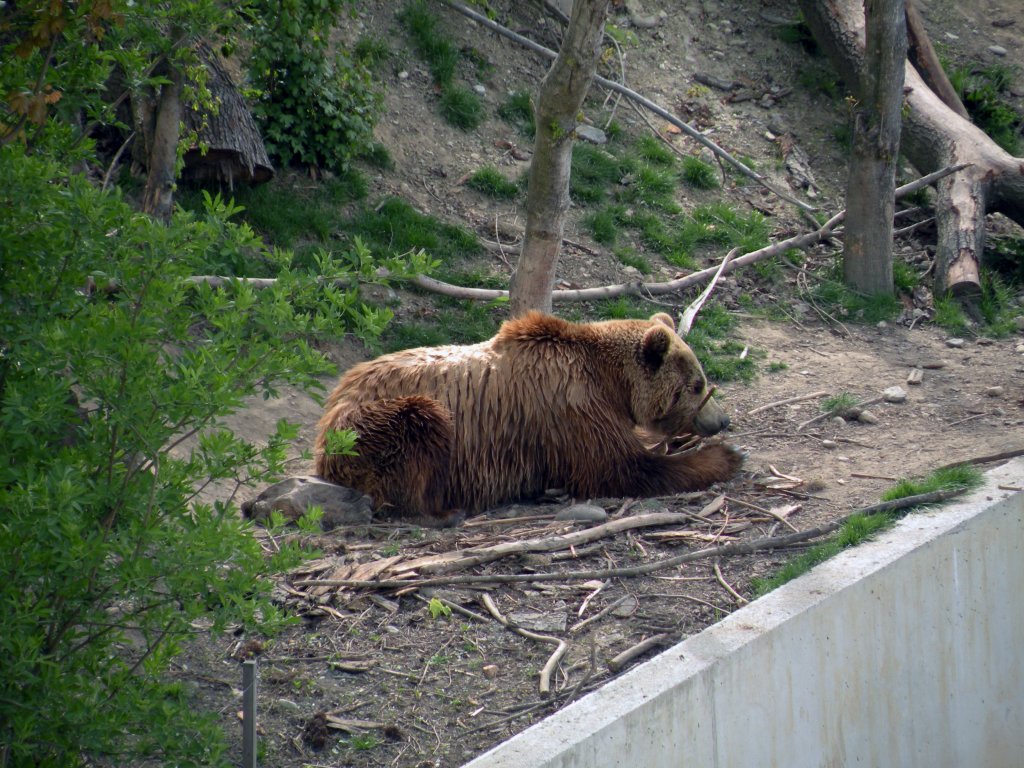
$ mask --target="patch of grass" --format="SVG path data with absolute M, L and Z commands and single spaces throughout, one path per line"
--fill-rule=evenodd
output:
M 478 95 L 469 89 L 461 86 L 449 85 L 442 89 L 440 102 L 441 114 L 447 122 L 465 131 L 473 130 L 483 122 L 485 116 L 482 101 Z
M 391 352 L 415 347 L 478 343 L 492 337 L 496 333 L 501 318 L 496 307 L 469 301 L 447 301 L 431 322 L 391 323 L 381 338 L 385 352 Z
M 832 314 L 853 322 L 872 324 L 885 320 L 889 321 L 896 317 L 903 307 L 896 297 L 882 294 L 874 296 L 866 296 L 854 292 L 848 288 L 838 278 L 838 264 L 832 276 L 825 276 L 813 290 L 814 299 Z
M 822 93 L 831 99 L 838 99 L 842 93 L 839 79 L 830 66 L 822 62 L 809 65 L 807 69 L 802 70 L 798 76 L 798 81 L 802 87 L 809 91 Z
M 620 200 L 640 204 L 659 209 L 671 214 L 680 212 L 680 208 L 671 197 L 676 188 L 676 173 L 671 170 L 646 164 L 642 164 L 637 167 L 635 171 L 628 176 L 630 182 L 619 196 Z
M 583 223 L 596 242 L 609 246 L 614 245 L 618 236 L 619 224 L 615 209 L 611 207 L 605 207 L 584 216 Z
M 1005 150 L 1015 155 L 1019 154 L 1020 144 L 1021 115 L 1008 103 L 1004 96 L 1014 79 L 1014 70 L 1004 65 L 995 64 L 985 67 L 974 65 L 957 68 L 949 72 L 949 78 L 974 122 Z
M 493 166 L 485 166 L 474 173 L 466 183 L 466 185 L 490 197 L 497 199 L 512 199 L 516 197 L 519 191 L 518 185 L 510 181 Z
M 902 479 L 893 487 L 884 492 L 881 497 L 882 501 L 888 501 L 943 490 L 967 490 L 978 487 L 982 481 L 982 474 L 976 467 L 965 464 L 937 470 L 924 477 L 915 479 Z
M 1017 328 L 1015 317 L 1021 313 L 1021 308 L 1015 305 L 1013 294 L 1009 286 L 996 274 L 990 270 L 983 270 L 981 276 L 981 283 L 982 293 L 978 306 L 983 322 L 983 331 L 986 335 L 1001 338 L 1012 334 Z
M 520 90 L 512 93 L 509 97 L 498 109 L 498 115 L 507 121 L 518 129 L 520 133 L 530 137 L 535 136 L 535 119 L 531 94 L 525 90 Z
M 878 513 L 870 515 L 856 514 L 847 519 L 835 536 L 791 560 L 772 577 L 751 580 L 755 596 L 761 596 L 803 574 L 843 550 L 861 543 L 875 533 L 888 527 L 910 510 L 897 510 L 887 513 Z M 925 477 L 914 480 L 903 480 L 882 494 L 882 501 L 888 501 L 941 490 L 965 490 L 976 487 L 982 483 L 981 473 L 974 467 L 967 465 L 937 470 Z
M 364 35 L 358 39 L 353 48 L 353 56 L 371 69 L 376 70 L 391 57 L 392 53 L 386 41 L 373 35 Z
M 476 237 L 463 229 L 443 222 L 415 211 L 410 204 L 399 198 L 390 198 L 373 209 L 364 209 L 346 223 L 345 231 L 350 237 L 357 235 L 375 252 L 401 253 L 421 248 L 443 263 L 449 264 L 458 259 L 480 254 L 483 250 Z
M 712 166 L 696 157 L 687 157 L 682 162 L 683 168 L 682 175 L 685 182 L 694 188 L 708 190 L 718 188 L 719 184 L 716 172 Z
M 748 382 L 753 380 L 757 373 L 756 358 L 762 357 L 764 352 L 749 349 L 745 357 L 741 357 L 745 346 L 729 338 L 730 333 L 736 325 L 736 319 L 720 304 L 708 302 L 698 315 L 690 332 L 685 339 L 700 361 L 708 378 L 713 381 L 720 382 L 738 380 Z
M 437 18 L 431 11 L 424 0 L 413 0 L 399 14 L 399 19 L 413 40 L 417 52 L 426 62 L 436 83 L 443 87 L 453 82 L 456 67 L 459 59 L 459 51 L 455 44 L 437 29 Z
M 372 167 L 381 170 L 389 170 L 393 169 L 395 165 L 390 153 L 386 146 L 378 142 L 372 142 L 364 148 L 358 156 Z
M 913 268 L 908 264 L 902 260 L 896 259 L 893 263 L 893 275 L 895 287 L 899 290 L 908 293 L 912 292 L 919 283 L 919 277 Z
M 622 297 L 605 300 L 597 303 L 596 310 L 599 318 L 612 320 L 621 319 L 648 319 L 652 313 L 643 303 L 632 297 Z
M 595 146 L 578 142 L 573 146 L 570 185 L 570 195 L 579 202 L 590 203 L 600 203 L 606 199 L 608 189 L 621 180 L 624 174 L 621 161 L 611 153 Z
M 820 407 L 822 411 L 833 416 L 842 416 L 851 408 L 859 402 L 855 395 L 844 392 L 837 395 L 826 398 L 821 402 Z
M 637 156 L 649 163 L 660 166 L 674 167 L 676 160 L 674 153 L 666 147 L 664 143 L 651 136 L 643 136 L 636 141 L 633 148 Z
M 613 251 L 617 259 L 623 264 L 637 269 L 641 274 L 648 275 L 652 273 L 652 269 L 650 261 L 630 248 L 620 248 Z
M 776 373 L 784 371 L 788 369 L 789 367 L 787 363 L 779 361 L 770 361 L 766 369 L 768 373 Z
M 983 256 L 984 264 L 1002 278 L 1012 284 L 1024 284 L 1024 238 L 1014 237 L 994 237 L 986 240 L 985 250 Z
M 739 248 L 741 254 L 756 250 L 769 244 L 769 228 L 765 219 L 760 213 L 753 211 L 745 215 L 735 210 L 728 203 L 715 203 L 710 205 L 698 207 L 693 213 L 693 220 L 707 228 L 707 236 L 697 242 L 712 242 Z
M 968 320 L 959 302 L 950 295 L 936 296 L 934 300 L 934 314 L 932 320 L 938 326 L 954 334 L 964 333 L 968 328 Z

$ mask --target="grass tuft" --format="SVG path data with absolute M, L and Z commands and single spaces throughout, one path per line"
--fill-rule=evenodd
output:
M 695 188 L 708 190 L 718 188 L 719 184 L 715 169 L 710 165 L 695 157 L 688 157 L 683 160 L 683 179 L 691 186 Z
M 512 199 L 516 197 L 519 191 L 518 185 L 510 181 L 493 166 L 485 166 L 474 173 L 466 183 L 466 185 L 490 197 L 497 199 Z
M 465 87 L 453 85 L 448 85 L 442 89 L 440 104 L 442 115 L 447 122 L 465 131 L 473 130 L 483 122 L 485 116 L 482 101 L 477 94 Z
M 506 102 L 499 107 L 498 112 L 499 116 L 515 126 L 520 133 L 530 137 L 535 136 L 535 120 L 531 94 L 525 90 L 519 90 L 511 94 Z

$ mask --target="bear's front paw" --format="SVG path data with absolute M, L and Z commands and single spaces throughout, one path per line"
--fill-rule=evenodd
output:
M 714 482 L 722 482 L 730 479 L 739 471 L 747 456 L 745 452 L 728 443 L 717 441 L 707 441 L 697 452 L 702 467 Z

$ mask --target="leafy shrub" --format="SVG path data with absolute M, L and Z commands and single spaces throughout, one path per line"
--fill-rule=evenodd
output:
M 218 423 L 253 395 L 272 396 L 283 383 L 312 388 L 331 366 L 306 340 L 350 329 L 371 337 L 381 331 L 387 315 L 363 309 L 352 292 L 282 269 L 274 286 L 259 292 L 239 282 L 217 289 L 185 279 L 214 252 L 259 248 L 252 235 L 225 222 L 232 208 L 212 197 L 201 214 L 177 214 L 166 227 L 132 211 L 116 194 L 98 192 L 81 176 L 69 176 L 64 168 L 9 147 L 0 150 L 0 243 L 0 440 L 4 446 L 0 483 L 0 737 L 6 765 L 147 764 L 147 757 L 179 765 L 227 765 L 223 739 L 212 717 L 195 710 L 182 688 L 161 675 L 199 624 L 273 631 L 284 619 L 269 600 L 268 574 L 296 563 L 300 553 L 288 546 L 268 561 L 231 503 L 198 501 L 197 493 L 210 483 L 259 484 L 283 473 L 287 447 L 298 429 L 282 421 L 264 445 L 251 444 Z M 345 276 L 344 268 L 324 258 L 329 275 Z M 107 290 L 85 291 L 91 279 Z
M 353 158 L 372 142 L 372 128 L 382 105 L 382 96 L 375 86 L 366 58 L 353 58 L 343 51 L 329 53 L 329 34 L 344 5 L 344 0 L 294 0 L 288 3 L 279 3 L 272 0 L 253 0 L 252 53 L 248 66 L 251 80 L 260 94 L 253 111 L 260 123 L 268 152 L 286 164 L 294 162 L 337 170 L 345 170 Z

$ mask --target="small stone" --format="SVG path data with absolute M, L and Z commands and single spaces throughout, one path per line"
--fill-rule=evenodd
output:
M 577 504 L 561 510 L 557 513 L 555 519 L 559 521 L 570 521 L 592 523 L 602 523 L 608 521 L 608 513 L 602 508 L 595 505 L 585 504 Z
M 879 329 L 885 329 L 889 327 L 887 321 L 884 320 L 877 322 L 876 327 Z
M 398 73 L 397 77 L 401 80 L 406 80 L 409 76 L 409 72 L 405 70 L 403 70 Z
M 1004 394 L 1004 387 L 996 385 L 988 387 L 983 391 L 986 396 L 995 398 L 1000 397 Z
M 947 365 L 946 361 L 942 360 L 937 360 L 921 363 L 919 367 L 930 370 L 936 370 L 943 369 Z
M 858 414 L 857 418 L 861 423 L 870 424 L 878 424 L 880 419 L 870 411 L 865 409 Z
M 961 338 L 948 338 L 945 343 L 948 347 L 956 349 L 963 348 L 965 344 L 965 340 Z
M 842 416 L 835 416 L 830 419 L 830 421 L 834 427 L 843 427 L 847 424 L 845 420 Z
M 487 664 L 482 667 L 482 671 L 484 675 L 487 679 L 494 679 L 498 676 L 499 670 L 498 666 L 494 664 Z
M 886 388 L 883 392 L 883 398 L 885 402 L 897 404 L 906 402 L 907 392 L 900 386 L 896 385 L 891 387 Z
M 484 85 L 480 84 L 474 84 L 473 89 L 477 94 L 482 95 L 486 94 L 486 89 Z
M 822 446 L 827 449 L 832 450 L 837 449 L 839 444 L 835 441 L 826 439 L 821 442 Z
M 919 368 L 913 368 L 909 373 L 905 382 L 909 385 L 920 385 L 923 380 L 923 369 Z
M 259 522 L 267 521 L 274 510 L 279 511 L 287 521 L 294 521 L 303 516 L 310 507 L 318 506 L 324 511 L 320 522 L 325 531 L 341 525 L 366 524 L 372 519 L 372 508 L 371 499 L 358 491 L 328 482 L 314 476 L 292 476 L 267 488 L 254 499 L 243 503 L 241 507 L 244 516 Z
M 1020 353 L 1024 353 L 1024 344 L 1018 344 L 1015 348 L 1015 352 Z
M 638 602 L 635 596 L 629 595 L 617 606 L 611 611 L 611 615 L 620 618 L 627 618 L 633 615 L 636 611 L 638 607 Z
M 1002 57 L 1006 56 L 1008 51 L 1003 46 L 997 45 L 991 45 L 988 49 L 990 53 L 997 56 Z

